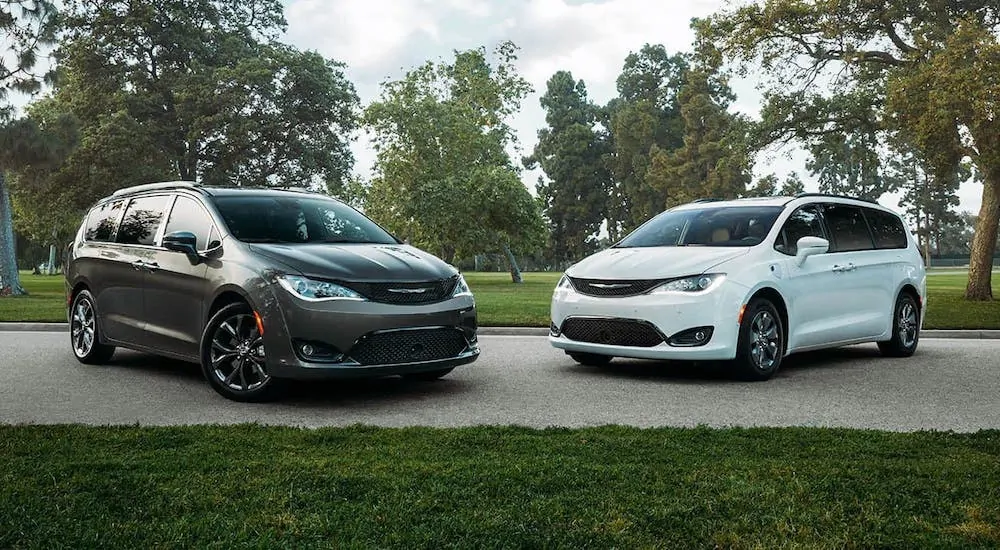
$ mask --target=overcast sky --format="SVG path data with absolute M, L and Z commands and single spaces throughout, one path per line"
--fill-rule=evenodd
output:
M 626 55 L 646 43 L 663 44 L 670 53 L 688 50 L 694 37 L 689 25 L 691 18 L 709 15 L 725 5 L 725 0 L 285 0 L 289 27 L 285 40 L 301 48 L 313 49 L 347 64 L 347 73 L 356 86 L 364 105 L 377 97 L 380 81 L 402 77 L 405 71 L 429 59 L 448 59 L 453 51 L 485 46 L 491 50 L 499 41 L 510 40 L 520 47 L 518 68 L 537 90 L 524 101 L 520 114 L 512 121 L 524 150 L 529 152 L 536 142 L 536 131 L 544 125 L 544 113 L 537 102 L 548 78 L 558 70 L 570 70 L 575 78 L 584 80 L 592 100 L 603 104 L 616 95 L 615 82 Z M 758 160 L 757 173 L 799 171 L 809 191 L 818 189 L 804 168 L 802 151 L 779 151 Z M 733 82 L 738 101 L 734 108 L 754 116 L 758 112 L 759 98 L 752 82 Z M 961 209 L 979 213 L 981 185 L 966 185 L 960 190 Z M 366 137 L 362 135 L 355 148 L 358 173 L 367 174 L 374 158 Z M 525 172 L 524 181 L 532 188 L 539 172 Z M 882 203 L 896 207 L 896 197 L 886 196 Z

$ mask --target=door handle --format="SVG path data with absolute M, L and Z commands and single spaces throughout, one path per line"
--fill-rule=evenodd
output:
M 833 266 L 832 271 L 837 272 L 846 272 L 855 270 L 856 268 L 855 264 L 850 263 L 842 265 L 838 264 Z
M 159 269 L 159 266 L 157 262 L 149 262 L 144 264 L 144 267 L 151 272 Z
M 143 260 L 136 260 L 131 263 L 131 264 L 134 270 L 139 270 L 143 268 L 146 264 Z

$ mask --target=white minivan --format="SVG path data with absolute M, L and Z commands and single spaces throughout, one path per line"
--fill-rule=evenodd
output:
M 604 365 L 615 357 L 673 360 L 732 360 L 743 379 L 766 380 L 776 373 L 787 354 L 874 341 L 885 356 L 906 357 L 915 353 L 926 308 L 926 272 L 914 238 L 899 215 L 875 202 L 833 195 L 807 193 L 792 197 L 751 198 L 725 201 L 702 200 L 672 208 L 652 218 L 616 244 L 571 266 L 560 280 L 552 297 L 549 341 L 583 365 Z

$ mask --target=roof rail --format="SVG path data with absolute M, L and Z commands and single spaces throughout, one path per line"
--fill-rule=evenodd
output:
M 178 189 L 184 188 L 189 189 L 199 187 L 197 183 L 189 181 L 172 181 L 168 182 L 159 182 L 143 184 L 124 188 L 114 191 L 112 197 L 147 191 L 161 190 Z
M 824 193 L 814 193 L 809 192 L 805 193 L 799 193 L 793 198 L 815 197 L 838 198 L 842 199 L 855 200 L 875 204 L 879 204 L 877 200 L 873 199 L 845 195 Z
M 693 201 L 691 202 L 694 203 L 701 203 L 714 202 L 718 202 L 722 200 L 723 199 L 715 198 L 701 198 Z

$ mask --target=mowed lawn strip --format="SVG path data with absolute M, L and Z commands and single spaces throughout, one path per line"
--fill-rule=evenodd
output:
M 1000 541 L 1000 432 L 907 434 L 816 428 L 758 429 L 644 429 L 618 427 L 537 430 L 508 427 L 390 429 L 369 427 L 306 429 L 247 426 L 154 428 L 59 426 L 0 426 L 0 548 L 322 547 L 335 548 L 561 547 L 566 548 L 693 548 L 996 547 Z
M 547 327 L 549 323 L 550 303 L 552 292 L 562 273 L 544 272 L 530 272 L 524 274 L 525 283 L 518 285 L 512 284 L 509 273 L 495 273 L 473 272 L 465 275 L 476 297 L 480 325 L 487 326 Z M 928 278 L 929 308 L 925 325 L 926 329 L 1000 329 L 1000 299 L 989 302 L 970 302 L 963 299 L 967 278 L 965 272 L 932 271 Z M 22 282 L 31 295 L 23 298 L 0 298 L 0 321 L 66 322 L 63 278 L 55 276 L 37 276 L 22 274 Z M 994 296 L 1000 297 L 1000 273 L 993 273 Z

